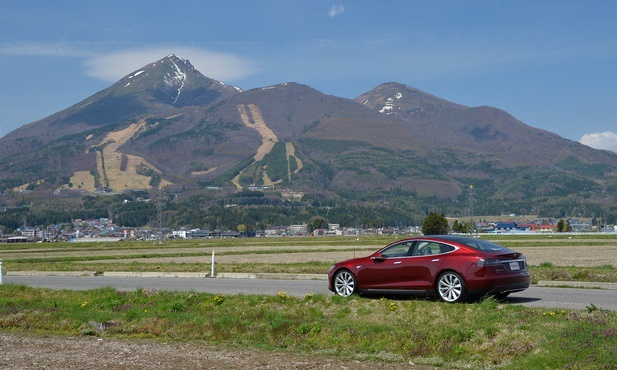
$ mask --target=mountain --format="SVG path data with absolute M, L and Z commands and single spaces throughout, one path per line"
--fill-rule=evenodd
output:
M 63 183 L 69 183 L 72 176 L 87 177 L 89 172 L 96 173 L 84 188 L 107 187 L 120 188 L 124 185 L 134 185 L 147 188 L 148 183 L 141 172 L 149 173 L 153 170 L 147 161 L 119 173 L 120 179 L 113 179 L 114 174 L 105 174 L 101 162 L 105 160 L 102 148 L 111 145 L 106 152 L 120 155 L 118 166 L 126 161 L 127 155 L 116 149 L 132 136 L 135 122 L 154 114 L 173 115 L 184 107 L 210 104 L 224 98 L 242 92 L 238 88 L 227 85 L 204 76 L 191 65 L 189 61 L 172 54 L 131 73 L 108 88 L 62 111 L 13 131 L 1 139 L 0 158 L 6 159 L 2 187 L 7 188 L 35 182 L 44 187 L 54 187 Z M 130 176 L 136 176 L 138 181 L 130 181 Z M 137 161 L 141 159 L 130 157 Z M 138 124 L 140 130 L 143 125 Z
M 180 193 L 192 193 L 215 187 L 221 197 L 255 186 L 280 195 L 283 188 L 286 194 L 303 195 L 305 200 L 317 199 L 397 207 L 418 212 L 434 207 L 453 213 L 462 213 L 468 206 L 468 189 L 473 185 L 484 213 L 499 212 L 535 213 L 548 209 L 605 207 L 616 200 L 617 176 L 617 154 L 593 149 L 550 132 L 528 126 L 502 110 L 490 107 L 469 107 L 444 100 L 400 83 L 385 83 L 353 99 L 326 95 L 306 85 L 287 83 L 244 91 L 205 77 L 186 60 L 171 55 L 131 73 L 110 87 L 65 110 L 16 130 L 0 139 L 0 189 L 67 189 L 87 191 L 104 188 L 116 191 L 157 187 Z
M 0 158 L 17 152 L 34 150 L 54 140 L 73 134 L 103 127 L 118 125 L 139 115 L 170 111 L 176 108 L 194 105 L 206 105 L 242 91 L 238 88 L 232 87 L 204 76 L 187 61 L 172 54 L 164 58 L 129 74 L 111 86 L 72 106 L 48 117 L 25 126 L 6 135 L 5 145 L 0 148 Z

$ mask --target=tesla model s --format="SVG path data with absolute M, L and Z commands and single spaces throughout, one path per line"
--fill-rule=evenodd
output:
M 461 302 L 470 298 L 488 295 L 502 298 L 513 292 L 521 291 L 529 287 L 530 277 L 524 255 L 494 243 L 482 239 L 453 235 L 436 235 L 409 238 L 392 243 L 365 257 L 350 259 L 336 264 L 329 270 L 329 289 L 340 296 L 346 297 L 355 293 L 382 292 L 435 295 L 445 302 Z

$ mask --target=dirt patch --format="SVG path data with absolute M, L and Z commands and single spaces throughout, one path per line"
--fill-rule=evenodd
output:
M 147 188 L 151 177 L 138 174 L 139 169 L 143 164 L 160 175 L 160 171 L 155 167 L 147 162 L 144 158 L 132 155 L 127 155 L 120 152 L 119 148 L 138 133 L 145 127 L 145 121 L 133 124 L 122 130 L 111 132 L 98 144 L 91 147 L 97 146 L 102 148 L 96 152 L 97 172 L 103 186 L 107 185 L 114 190 L 123 190 L 127 188 Z M 95 181 L 93 176 L 88 171 L 82 171 L 74 174 L 71 178 L 71 183 L 75 184 L 84 190 L 90 191 L 94 191 Z M 168 181 L 163 179 L 160 186 L 164 186 L 170 184 Z
M 298 158 L 295 154 L 295 148 L 292 142 L 286 142 L 286 153 L 288 168 L 288 180 L 291 181 L 291 174 L 293 173 L 295 174 L 299 172 L 303 167 L 303 163 L 300 158 Z M 293 171 L 291 171 L 290 161 L 290 157 L 292 157 L 296 160 L 297 168 Z
M 243 122 L 246 126 L 256 129 L 262 138 L 262 145 L 258 148 L 257 153 L 254 157 L 255 161 L 260 161 L 271 151 L 278 139 L 272 130 L 267 125 L 257 105 L 253 104 L 249 104 L 248 107 L 248 113 L 244 105 L 239 105 L 238 109 Z M 247 116 L 250 112 L 251 117 Z
M 545 263 L 551 263 L 556 266 L 566 266 L 593 267 L 607 265 L 617 267 L 617 246 L 550 246 L 548 247 L 531 247 L 517 248 L 517 250 L 526 256 L 529 265 L 536 266 Z
M 225 369 L 229 370 L 260 369 L 420 369 L 428 369 L 407 364 L 382 363 L 371 361 L 358 361 L 335 357 L 321 356 L 317 354 L 297 354 L 259 350 L 217 347 L 206 343 L 167 343 L 150 340 L 120 340 L 92 337 L 77 337 L 43 336 L 10 333 L 0 335 L 0 368 L 7 370 L 40 369 L 104 369 L 108 370 L 153 369 Z

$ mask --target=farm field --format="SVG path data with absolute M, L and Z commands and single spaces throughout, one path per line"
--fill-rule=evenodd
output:
M 166 240 L 161 243 L 149 241 L 127 241 L 108 243 L 57 243 L 0 245 L 0 257 L 4 262 L 6 271 L 42 270 L 103 271 L 137 270 L 142 271 L 177 271 L 198 272 L 210 268 L 213 250 L 218 272 L 239 272 L 326 273 L 331 264 L 345 259 L 367 255 L 379 248 L 403 237 L 395 236 L 363 236 L 359 237 L 302 237 L 188 240 Z M 481 236 L 525 254 L 529 266 L 593 268 L 598 267 L 617 267 L 617 235 L 559 235 Z

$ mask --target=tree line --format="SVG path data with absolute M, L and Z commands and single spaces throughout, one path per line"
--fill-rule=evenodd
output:
M 280 198 L 267 196 L 260 191 L 244 191 L 236 193 L 231 198 L 223 199 L 207 194 L 198 194 L 187 198 L 172 200 L 169 194 L 163 194 L 163 209 L 157 207 L 157 195 L 143 191 L 124 194 L 97 196 L 86 196 L 73 200 L 48 200 L 45 205 L 31 205 L 24 201 L 18 206 L 0 211 L 0 230 L 9 234 L 21 227 L 48 226 L 65 224 L 77 219 L 111 218 L 116 225 L 124 227 L 154 227 L 159 217 L 163 220 L 163 226 L 169 228 L 194 228 L 214 230 L 238 230 L 240 226 L 246 233 L 272 227 L 306 223 L 308 231 L 327 227 L 331 223 L 350 228 L 378 228 L 416 226 L 423 225 L 424 234 L 440 234 L 447 232 L 467 233 L 473 231 L 473 224 L 456 221 L 444 232 L 447 223 L 443 212 L 424 208 L 409 209 L 403 205 L 392 202 L 385 204 L 362 205 L 355 202 L 339 202 L 323 199 L 318 196 L 308 196 L 304 202 L 285 201 Z M 557 225 L 558 231 L 570 231 L 573 227 L 565 217 Z M 605 224 L 615 224 L 615 215 L 609 214 L 600 220 Z M 594 217 L 595 224 L 600 222 Z

